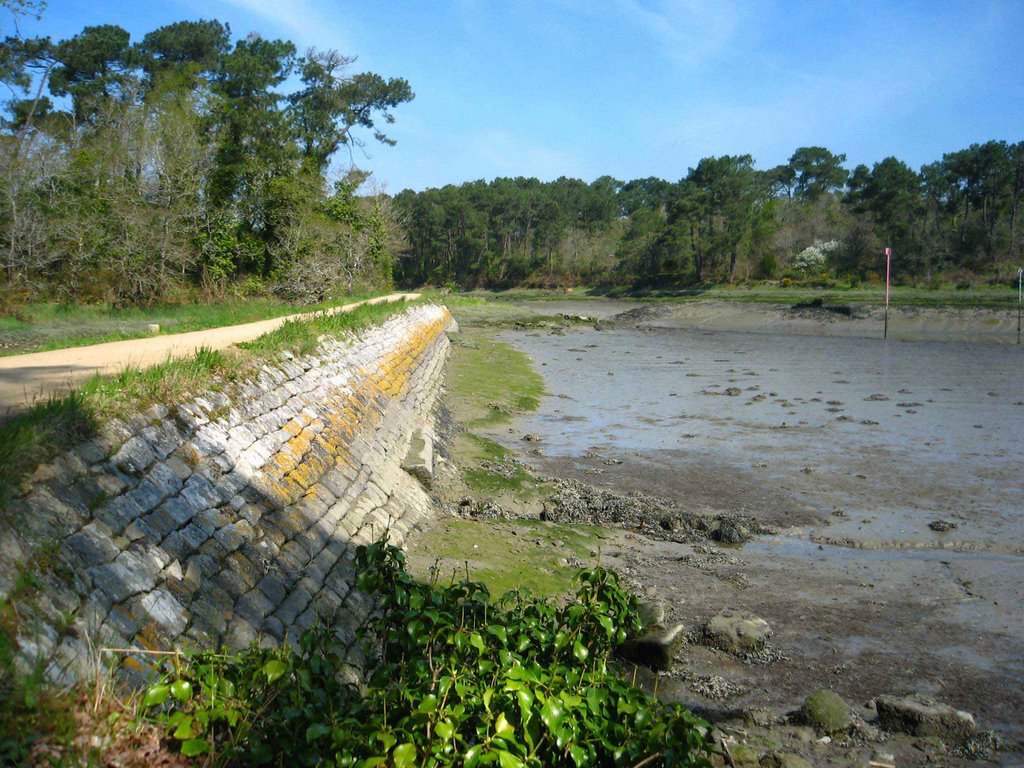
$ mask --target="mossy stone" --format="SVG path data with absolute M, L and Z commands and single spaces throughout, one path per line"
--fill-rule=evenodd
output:
M 846 702 L 837 694 L 827 689 L 823 689 L 811 694 L 805 701 L 801 711 L 804 722 L 811 726 L 819 733 L 825 735 L 831 735 L 847 731 L 852 725 L 852 719 L 850 709 Z
M 791 753 L 775 752 L 765 757 L 761 764 L 762 768 L 813 768 L 811 764 L 804 758 Z
M 730 747 L 730 753 L 733 764 L 739 768 L 759 768 L 760 764 L 757 750 L 751 747 L 744 745 L 735 745 Z

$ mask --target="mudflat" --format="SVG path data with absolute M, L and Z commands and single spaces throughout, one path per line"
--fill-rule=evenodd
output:
M 1004 343 L 1017 321 L 986 310 L 921 310 L 890 315 L 890 340 L 874 338 L 876 309 L 861 318 L 760 306 L 572 304 L 536 303 L 540 312 L 588 315 L 600 329 L 507 332 L 502 336 L 532 357 L 551 392 L 537 411 L 489 434 L 521 455 L 537 474 L 573 479 L 611 494 L 641 493 L 659 500 L 645 530 L 624 533 L 602 552 L 603 562 L 622 569 L 637 590 L 663 603 L 669 620 L 694 631 L 722 609 L 746 611 L 766 620 L 773 630 L 768 652 L 745 660 L 690 642 L 658 683 L 662 692 L 712 716 L 764 710 L 777 716 L 795 710 L 816 689 L 830 688 L 858 707 L 884 695 L 921 694 L 975 714 L 980 730 L 992 730 L 1003 745 L 993 760 L 1010 766 L 1024 760 L 1024 606 L 1024 476 L 1019 469 L 1024 452 L 1024 350 Z M 729 545 L 676 534 L 673 515 L 676 511 L 711 518 L 733 516 L 755 531 L 744 544 Z M 903 764 L 971 764 L 966 758 L 909 739 L 889 745 Z

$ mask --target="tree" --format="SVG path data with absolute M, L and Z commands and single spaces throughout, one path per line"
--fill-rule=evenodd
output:
M 841 166 L 846 160 L 845 154 L 834 155 L 825 147 L 799 147 L 788 161 L 789 175 L 780 177 L 778 181 L 789 180 L 792 185 L 793 196 L 803 201 L 814 201 L 822 195 L 842 188 L 846 182 L 849 173 Z
M 174 22 L 146 34 L 141 42 L 136 46 L 140 64 L 151 78 L 162 72 L 188 70 L 198 73 L 215 71 L 221 60 L 230 51 L 230 27 L 215 20 Z
M 320 173 L 324 170 L 340 146 L 361 147 L 361 140 L 352 133 L 355 128 L 371 130 L 376 139 L 386 144 L 394 144 L 393 140 L 376 127 L 374 122 L 378 114 L 389 124 L 394 122 L 393 108 L 415 98 L 408 81 L 401 78 L 385 79 L 373 73 L 363 73 L 348 77 L 344 71 L 355 61 L 355 57 L 345 57 L 332 50 L 321 52 L 312 49 L 300 60 L 299 67 L 304 88 L 289 97 L 290 115 L 294 122 L 304 158 Z
M 76 119 L 90 121 L 103 107 L 103 101 L 128 93 L 134 81 L 132 73 L 133 63 L 129 33 L 118 25 L 90 26 L 74 37 L 62 41 L 53 49 L 57 64 L 51 71 L 49 77 L 49 91 L 56 96 L 71 95 Z

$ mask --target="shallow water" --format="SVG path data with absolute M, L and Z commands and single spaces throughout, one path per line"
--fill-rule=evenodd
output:
M 815 510 L 825 523 L 813 527 L 816 536 L 857 546 L 934 547 L 1024 552 L 1024 351 L 1017 347 L 941 342 L 884 342 L 868 339 L 658 329 L 585 331 L 562 335 L 510 333 L 507 338 L 535 359 L 553 396 L 545 399 L 539 411 L 519 422 L 520 430 L 540 435 L 545 456 L 582 461 L 587 453 L 664 468 L 666 487 L 648 489 L 653 494 L 686 495 L 687 487 L 668 482 L 669 475 L 685 475 L 694 465 L 709 468 L 702 480 L 727 484 L 732 506 L 756 513 L 759 496 L 767 489 L 796 506 Z M 958 524 L 957 530 L 936 534 L 927 524 L 940 518 Z M 689 488 L 712 496 L 715 489 Z

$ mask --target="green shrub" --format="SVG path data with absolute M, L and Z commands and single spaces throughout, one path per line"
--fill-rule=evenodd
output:
M 629 634 L 640 630 L 636 599 L 623 589 L 616 573 L 600 568 L 580 573 L 577 600 L 563 608 L 515 591 L 494 602 L 483 584 L 467 580 L 441 587 L 417 582 L 406 572 L 403 552 L 380 541 L 357 551 L 358 587 L 376 595 L 379 606 L 363 638 L 378 650 L 363 691 L 338 679 L 342 658 L 330 628 L 317 627 L 302 635 L 298 650 L 252 648 L 232 656 L 203 651 L 178 658 L 145 696 L 151 712 L 180 743 L 183 755 L 204 755 L 214 763 L 370 766 L 532 766 L 707 765 L 706 724 L 680 706 L 661 703 L 614 672 L 611 653 Z

